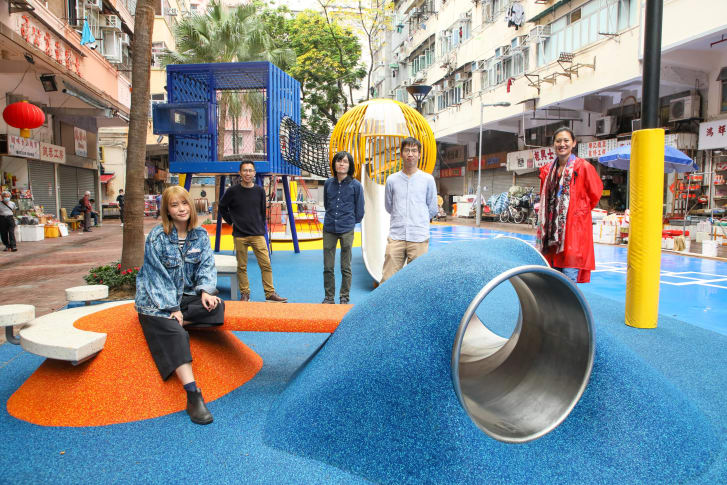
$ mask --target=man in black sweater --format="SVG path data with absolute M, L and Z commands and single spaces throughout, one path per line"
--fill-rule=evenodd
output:
M 255 183 L 255 170 L 254 163 L 250 161 L 243 161 L 240 165 L 241 184 L 232 187 L 225 192 L 219 204 L 219 212 L 225 221 L 233 226 L 233 232 L 238 269 L 237 272 L 241 301 L 250 301 L 250 289 L 247 274 L 247 264 L 248 248 L 252 247 L 261 271 L 263 285 L 267 302 L 287 302 L 287 298 L 283 298 L 274 291 L 272 269 L 265 238 L 266 200 L 264 189 Z

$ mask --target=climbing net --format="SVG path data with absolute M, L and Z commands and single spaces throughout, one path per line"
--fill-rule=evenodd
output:
M 287 115 L 281 120 L 280 133 L 280 144 L 282 157 L 286 162 L 310 173 L 327 178 L 331 176 L 328 149 L 329 139 L 312 132 L 299 125 Z

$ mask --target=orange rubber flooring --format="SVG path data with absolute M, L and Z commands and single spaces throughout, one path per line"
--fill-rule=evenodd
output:
M 150 419 L 181 411 L 186 408 L 186 395 L 175 375 L 162 382 L 147 346 L 133 304 L 129 303 L 85 316 L 76 321 L 74 326 L 83 330 L 107 333 L 104 349 L 94 358 L 75 367 L 64 361 L 47 359 L 7 401 L 8 413 L 19 419 L 42 426 L 99 426 Z M 353 305 L 329 305 L 298 303 L 277 303 L 225 301 L 225 323 L 222 327 L 189 331 L 195 379 L 207 402 L 214 401 L 251 380 L 263 366 L 263 359 L 229 331 L 309 332 L 332 333 Z

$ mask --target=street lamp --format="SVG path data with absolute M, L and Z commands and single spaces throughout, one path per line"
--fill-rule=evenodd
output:
M 481 220 L 481 199 L 482 195 L 481 186 L 481 166 L 482 142 L 483 109 L 486 107 L 507 107 L 512 104 L 509 102 L 497 102 L 495 103 L 481 103 L 480 108 L 479 140 L 478 149 L 478 170 L 477 189 L 475 215 L 475 223 L 479 228 Z
M 408 93 L 415 99 L 416 105 L 416 110 L 422 114 L 423 102 L 426 97 L 432 89 L 432 86 L 426 85 L 411 85 L 406 88 Z

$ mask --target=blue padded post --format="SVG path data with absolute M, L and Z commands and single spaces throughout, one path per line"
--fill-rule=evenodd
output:
M 216 238 L 214 252 L 217 253 L 220 251 L 221 229 L 223 219 L 219 210 L 219 202 L 222 198 L 225 191 L 225 186 L 226 176 L 221 174 L 220 179 L 220 185 L 219 198 L 216 200 L 217 208 Z
M 283 186 L 288 214 L 288 217 L 291 229 L 291 232 L 294 248 L 295 253 L 300 253 L 299 243 L 298 242 L 296 225 L 295 220 L 293 213 L 292 200 L 291 201 L 290 189 L 288 183 L 288 179 L 287 175 L 283 175 L 282 178 Z
M 191 186 L 191 182 L 193 175 L 192 173 L 187 173 L 185 179 L 184 187 L 189 193 Z
M 268 230 L 267 217 L 264 220 L 264 235 L 269 255 L 273 254 L 272 253 L 272 249 L 268 235 Z M 256 184 L 264 188 L 264 180 L 265 174 L 256 173 Z

